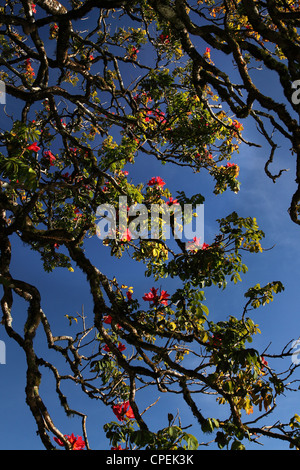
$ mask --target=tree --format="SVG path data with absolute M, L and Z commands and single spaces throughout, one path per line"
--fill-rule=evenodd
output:
M 240 192 L 238 165 L 229 161 L 241 144 L 258 145 L 245 140 L 239 119 L 252 115 L 271 147 L 271 154 L 266 164 L 267 175 L 277 180 L 269 171 L 276 146 L 264 123 L 265 118 L 292 143 L 298 159 L 298 125 L 283 105 L 262 94 L 251 81 L 248 71 L 252 60 L 259 60 L 279 75 L 285 94 L 294 111 L 298 110 L 289 93 L 297 73 L 295 32 L 298 10 L 291 2 L 265 2 L 199 2 L 194 6 L 182 1 L 117 1 L 95 0 L 60 2 L 53 0 L 7 0 L 1 11 L 1 78 L 8 94 L 21 106 L 11 125 L 7 119 L 1 133 L 1 229 L 0 240 L 3 325 L 7 333 L 23 350 L 27 361 L 25 398 L 36 422 L 39 435 L 47 450 L 57 445 L 70 449 L 89 448 L 86 414 L 72 408 L 61 386 L 66 380 L 80 385 L 83 394 L 112 408 L 117 420 L 105 425 L 106 434 L 113 448 L 162 449 L 198 449 L 199 440 L 182 426 L 180 418 L 169 413 L 168 422 L 162 429 L 151 429 L 139 404 L 140 393 L 151 387 L 160 392 L 179 395 L 191 411 L 205 440 L 214 441 L 221 448 L 239 449 L 263 435 L 285 441 L 292 447 L 299 447 L 299 415 L 270 426 L 265 421 L 276 407 L 276 398 L 291 389 L 291 377 L 298 365 L 290 363 L 286 370 L 277 373 L 269 364 L 272 357 L 291 357 L 292 351 L 288 344 L 279 354 L 263 353 L 248 345 L 260 328 L 250 317 L 251 311 L 273 300 L 273 295 L 283 290 L 281 281 L 273 281 L 264 286 L 257 285 L 247 290 L 241 315 L 216 322 L 210 320 L 204 291 L 212 285 L 224 290 L 229 280 L 236 284 L 247 270 L 242 254 L 261 252 L 264 234 L 253 217 L 242 218 L 234 211 L 218 220 L 219 232 L 210 245 L 195 237 L 189 240 L 183 238 L 180 217 L 185 209 L 193 207 L 183 222 L 191 223 L 196 208 L 204 202 L 203 194 L 188 196 L 181 190 L 172 195 L 161 177 L 151 175 L 147 181 L 134 183 L 130 176 L 139 155 L 197 173 L 206 171 L 213 181 L 216 196 L 228 191 Z M 39 286 L 14 278 L 10 268 L 15 237 L 40 255 L 44 269 L 49 272 L 59 268 L 82 271 L 89 286 L 93 305 L 93 325 L 87 326 L 84 313 L 66 316 L 71 328 L 79 322 L 83 327 L 75 334 L 53 334 L 49 316 L 43 310 Z M 144 263 L 146 276 L 144 296 L 136 296 L 134 287 L 124 285 L 115 276 L 111 279 L 87 254 L 85 247 L 90 237 L 98 236 L 116 259 L 126 254 L 133 260 Z M 60 403 L 68 416 L 77 415 L 82 418 L 83 436 L 66 435 L 55 423 L 41 394 L 42 370 L 48 370 L 53 374 Z M 212 62 L 210 46 L 198 52 L 191 36 L 201 37 L 214 49 L 233 55 L 243 82 L 238 86 Z M 37 353 L 34 340 L 38 329 L 44 330 L 48 348 L 63 359 L 62 371 L 52 360 Z M 13 301 L 17 296 L 29 303 L 22 335 L 13 326 Z M 227 419 L 207 416 L 199 405 L 202 396 L 209 397 L 227 410 Z M 167 278 L 174 280 L 173 292 L 155 285 Z M 290 215 L 297 223 L 297 193 L 293 198 Z M 272 37 L 277 49 L 269 53 L 266 44 Z M 162 217 L 151 218 L 153 207 L 161 208 Z M 158 231 L 150 231 L 153 219 Z M 262 109 L 253 109 L 256 100 Z M 114 223 L 109 224 L 109 209 Z M 258 416 L 251 420 L 254 409 Z
M 193 70 L 192 80 L 199 96 L 208 85 L 212 86 L 221 98 L 230 108 L 238 118 L 252 117 L 255 121 L 258 129 L 265 138 L 270 147 L 270 155 L 265 164 L 266 174 L 275 182 L 286 169 L 281 169 L 278 174 L 272 174 L 269 168 L 273 162 L 278 145 L 272 135 L 276 133 L 288 140 L 291 146 L 290 152 L 296 156 L 296 189 L 292 197 L 289 210 L 292 221 L 299 224 L 299 130 L 298 120 L 299 110 L 299 39 L 298 35 L 299 19 L 299 2 L 287 1 L 248 1 L 244 0 L 217 2 L 206 1 L 188 2 L 181 0 L 171 2 L 158 0 L 150 2 L 153 7 L 180 39 L 183 50 L 191 59 Z M 231 57 L 241 82 L 235 84 L 225 71 L 203 57 L 197 46 L 196 38 L 201 38 L 212 47 Z M 256 71 L 260 68 L 271 73 L 270 80 L 275 84 L 273 97 L 270 88 L 265 92 L 257 83 L 260 75 Z

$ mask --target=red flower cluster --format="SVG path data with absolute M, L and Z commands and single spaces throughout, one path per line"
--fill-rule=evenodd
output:
M 239 122 L 236 120 L 234 120 L 232 125 L 235 129 L 239 130 L 243 130 L 243 125 Z
M 118 345 L 118 350 L 121 352 L 125 350 L 126 348 L 127 347 L 123 344 L 119 342 Z M 108 345 L 105 345 L 103 348 L 104 351 L 109 352 L 110 352 L 110 349 Z
M 144 301 L 147 301 L 152 302 L 153 305 L 151 306 L 161 304 L 167 306 L 168 304 L 168 302 L 169 294 L 164 290 L 161 291 L 160 295 L 157 294 L 158 289 L 155 289 L 154 287 L 152 288 L 151 288 L 149 293 L 144 293 L 146 294 L 142 297 Z
M 35 73 L 31 65 L 31 59 L 29 58 L 27 58 L 25 62 L 25 66 L 26 74 L 28 77 L 28 78 L 32 79 L 35 75 Z
M 158 119 L 160 121 L 164 124 L 166 123 L 165 114 L 165 113 L 160 111 L 160 110 L 157 109 L 153 111 L 152 110 L 148 110 L 147 113 L 147 117 L 145 118 L 145 122 L 149 122 L 150 120 L 150 119 L 148 116 L 154 115 L 153 116 L 154 119 Z
M 131 55 L 136 55 L 139 51 L 134 45 L 131 50 Z
M 82 214 L 81 214 L 79 209 L 77 208 L 75 208 L 74 211 L 75 215 L 74 217 L 74 221 L 76 221 L 82 217 Z
M 153 177 L 149 180 L 148 185 L 149 186 L 153 186 L 157 184 L 158 186 L 162 188 L 166 183 L 163 181 L 161 177 L 157 176 L 158 177 Z
M 114 414 L 115 414 L 119 421 L 124 421 L 125 417 L 132 419 L 136 418 L 135 417 L 132 409 L 129 403 L 129 401 L 127 401 L 117 405 L 113 405 L 112 409 L 113 409 Z
M 137 54 L 139 53 L 139 49 L 138 49 L 134 46 L 130 46 L 128 52 L 128 53 L 125 57 L 125 58 L 135 60 L 137 59 Z
M 234 176 L 237 177 L 239 174 L 239 166 L 237 164 L 228 162 L 226 165 L 226 168 L 232 168 L 234 172 Z
M 207 47 L 205 51 L 204 55 L 206 58 L 210 58 L 210 55 L 211 49 Z
M 221 334 L 220 336 L 217 332 L 215 335 L 213 333 L 211 340 L 211 345 L 215 348 L 220 348 L 222 345 L 222 339 Z
M 160 34 L 159 38 L 162 43 L 164 44 L 168 44 L 170 42 L 169 37 L 168 35 L 164 35 L 163 33 L 161 34 Z
M 77 436 L 77 438 L 75 437 L 73 433 L 70 435 L 64 435 L 65 439 L 66 437 L 72 446 L 72 450 L 83 450 L 85 446 L 85 442 L 83 440 L 81 436 Z M 64 447 L 64 444 L 59 438 L 55 437 L 54 438 L 55 442 L 60 446 Z

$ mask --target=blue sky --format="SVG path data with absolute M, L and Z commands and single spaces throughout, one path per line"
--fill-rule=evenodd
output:
M 150 176 L 159 174 L 171 189 L 185 190 L 188 195 L 199 189 L 205 196 L 205 242 L 211 242 L 217 229 L 215 220 L 235 210 L 242 216 L 255 216 L 266 235 L 263 246 L 267 248 L 274 246 L 272 250 L 256 255 L 249 255 L 244 259 L 249 269 L 241 284 L 229 286 L 224 292 L 214 288 L 205 290 L 211 320 L 218 321 L 232 314 L 237 316 L 241 313 L 244 302 L 243 295 L 247 288 L 258 283 L 262 285 L 274 280 L 281 280 L 287 290 L 277 295 L 273 303 L 254 312 L 253 318 L 260 326 L 262 333 L 256 342 L 263 349 L 272 342 L 271 352 L 281 350 L 286 343 L 300 335 L 298 304 L 299 234 L 298 227 L 291 223 L 287 211 L 293 178 L 293 172 L 285 173 L 275 186 L 263 173 L 265 150 L 243 148 L 235 160 L 241 167 L 240 178 L 242 184 L 240 194 L 226 193 L 220 196 L 213 195 L 206 175 L 197 175 L 170 167 L 154 168 L 154 161 L 140 161 L 131 170 L 136 178 L 144 181 Z M 82 304 L 88 321 L 92 322 L 92 307 L 89 292 L 83 274 L 59 269 L 50 274 L 44 273 L 40 266 L 39 255 L 24 248 L 17 240 L 13 253 L 12 274 L 17 278 L 26 279 L 39 287 L 42 295 L 43 308 L 49 317 L 54 333 L 69 332 L 65 315 L 80 312 Z M 36 434 L 36 426 L 28 408 L 24 403 L 25 363 L 22 353 L 12 340 L 7 340 L 4 331 L 0 328 L 0 338 L 6 341 L 7 365 L 0 365 L 1 388 L 0 397 L 0 432 L 2 449 L 43 449 Z M 134 287 L 135 295 L 142 295 L 152 287 L 152 281 L 141 277 L 141 269 L 125 258 L 119 261 L 110 257 L 108 249 L 102 246 L 97 238 L 89 240 L 88 251 L 94 261 L 109 277 L 117 273 L 118 280 Z M 115 419 L 111 410 L 98 403 L 79 398 L 79 391 L 73 387 L 71 405 L 79 402 L 87 410 L 90 444 L 96 449 L 105 449 L 109 445 L 102 431 L 103 423 Z M 53 381 L 50 376 L 41 388 L 46 404 L 58 419 L 57 424 L 67 434 L 72 432 L 81 434 L 80 420 L 65 418 L 57 401 L 53 396 Z M 177 398 L 161 396 L 157 407 L 151 410 L 151 424 L 160 427 L 162 412 L 166 413 L 163 426 L 167 424 L 166 417 L 167 412 L 176 413 L 181 404 Z M 16 302 L 14 325 L 22 327 L 25 318 L 27 305 L 23 302 Z M 299 410 L 295 395 L 283 404 L 288 419 Z M 157 391 L 147 397 L 147 393 L 143 398 L 146 407 L 154 401 L 153 396 L 158 397 Z M 184 426 L 194 420 L 185 412 L 180 414 Z M 209 409 L 209 404 L 200 398 L 201 410 Z M 43 334 L 37 336 L 37 345 L 42 348 Z M 168 291 L 172 291 L 172 282 L 162 282 L 162 287 L 168 286 Z M 269 448 L 278 448 L 278 443 L 268 443 Z
M 240 316 L 244 303 L 244 291 L 257 283 L 264 285 L 271 281 L 281 280 L 285 287 L 285 291 L 277 295 L 273 303 L 254 312 L 253 318 L 260 326 L 262 333 L 255 341 L 256 346 L 264 350 L 271 342 L 270 352 L 278 352 L 290 341 L 300 336 L 299 313 L 299 269 L 300 259 L 299 228 L 291 222 L 287 211 L 294 188 L 295 162 L 289 151 L 289 144 L 282 140 L 275 166 L 289 168 L 275 184 L 264 174 L 264 166 L 270 150 L 256 131 L 253 124 L 245 122 L 244 138 L 251 141 L 259 141 L 264 145 L 260 149 L 242 144 L 239 155 L 235 155 L 232 160 L 240 166 L 241 192 L 237 194 L 227 192 L 219 196 L 213 194 L 213 184 L 207 173 L 193 174 L 191 170 L 169 165 L 164 166 L 141 154 L 134 166 L 128 166 L 129 174 L 135 182 L 147 182 L 151 176 L 161 176 L 175 197 L 177 190 L 184 190 L 188 196 L 200 191 L 205 197 L 205 242 L 210 244 L 218 230 L 216 220 L 236 210 L 240 216 L 255 216 L 260 227 L 267 234 L 263 244 L 264 248 L 274 248 L 257 255 L 245 255 L 245 262 L 250 270 L 238 285 L 229 285 L 225 292 L 214 288 L 205 290 L 206 303 L 210 311 L 209 318 L 214 321 L 225 319 L 230 315 Z M 42 270 L 39 256 L 15 240 L 11 273 L 14 277 L 27 280 L 38 287 L 42 296 L 42 306 L 49 319 L 52 329 L 56 335 L 69 330 L 71 335 L 76 329 L 69 328 L 64 315 L 80 312 L 83 304 L 88 323 L 92 323 L 92 305 L 89 290 L 84 277 L 80 272 L 71 273 L 66 270 L 58 269 L 49 275 Z M 6 342 L 6 365 L 0 365 L 0 423 L 1 449 L 44 449 L 36 433 L 36 425 L 26 404 L 24 391 L 26 364 L 22 352 L 14 342 L 6 337 L 4 329 L 0 324 L 0 339 Z M 130 261 L 128 257 L 118 260 L 111 257 L 108 248 L 103 247 L 95 236 L 87 242 L 87 252 L 99 268 L 110 277 L 117 275 L 119 281 L 134 287 L 134 294 L 141 297 L 153 285 L 152 281 L 143 277 L 142 267 Z M 70 405 L 80 404 L 88 415 L 87 423 L 91 447 L 95 449 L 105 449 L 110 447 L 102 431 L 103 424 L 115 418 L 111 410 L 99 402 L 89 401 L 80 394 L 80 390 L 72 387 Z M 51 376 L 44 372 L 41 393 L 49 410 L 53 413 L 55 424 L 65 433 L 82 434 L 80 419 L 66 418 L 53 392 L 54 384 Z M 175 414 L 179 408 L 183 426 L 194 422 L 176 396 L 160 396 L 158 405 L 148 412 L 154 427 L 167 426 L 167 412 Z M 300 413 L 296 394 L 283 400 L 281 418 L 288 421 L 294 413 Z M 27 305 L 18 299 L 15 303 L 14 326 L 21 331 L 26 317 Z M 141 409 L 150 405 L 160 394 L 153 392 L 143 394 Z M 198 403 L 204 413 L 214 415 L 214 408 L 208 400 L 200 398 Z M 263 72 L 259 76 L 259 84 L 267 89 L 270 83 L 268 75 Z M 45 338 L 42 332 L 36 336 L 37 349 L 44 351 L 43 342 Z M 175 289 L 170 279 L 158 284 L 170 292 Z M 267 442 L 265 449 L 278 449 L 280 444 Z M 7 96 L 7 109 L 10 109 L 11 98 Z M 272 81 L 275 95 L 278 89 Z

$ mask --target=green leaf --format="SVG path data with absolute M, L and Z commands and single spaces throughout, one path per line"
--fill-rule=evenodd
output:
M 234 441 L 231 446 L 231 450 L 245 450 L 245 446 L 239 441 L 238 440 L 234 440 Z
M 182 430 L 178 427 L 176 426 L 172 426 L 168 428 L 168 433 L 170 437 L 173 441 L 177 441 L 176 440 L 178 437 L 181 431 Z
M 185 433 L 184 437 L 187 443 L 187 449 L 190 450 L 197 450 L 199 446 L 198 439 L 197 441 L 196 437 L 190 434 Z

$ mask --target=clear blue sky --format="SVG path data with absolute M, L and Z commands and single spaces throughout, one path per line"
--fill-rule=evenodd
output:
M 251 124 L 245 126 L 244 136 L 247 140 L 260 141 L 264 146 L 260 149 L 242 145 L 240 151 L 233 159 L 240 167 L 241 191 L 238 195 L 228 192 L 216 197 L 212 192 L 213 186 L 207 173 L 195 174 L 172 165 L 162 166 L 142 155 L 135 165 L 127 169 L 135 182 L 147 182 L 151 176 L 161 176 L 171 191 L 184 190 L 188 196 L 200 191 L 205 197 L 205 242 L 210 243 L 217 232 L 216 219 L 223 217 L 236 210 L 240 216 L 255 216 L 260 227 L 267 234 L 262 246 L 266 248 L 275 247 L 261 254 L 244 256 L 249 269 L 241 284 L 229 286 L 224 292 L 213 288 L 206 290 L 206 303 L 209 308 L 211 320 L 218 321 L 231 315 L 240 316 L 244 303 L 243 294 L 249 287 L 259 283 L 263 285 L 271 281 L 281 280 L 285 287 L 285 291 L 277 295 L 273 303 L 254 312 L 253 318 L 260 326 L 262 333 L 256 340 L 257 346 L 263 349 L 271 343 L 270 352 L 279 352 L 287 342 L 300 337 L 299 306 L 300 228 L 291 222 L 287 211 L 295 185 L 294 178 L 295 161 L 289 150 L 289 145 L 284 142 L 278 152 L 278 167 L 291 168 L 275 184 L 264 174 L 264 166 L 270 150 Z M 42 306 L 50 321 L 54 333 L 68 332 L 68 323 L 63 315 L 79 313 L 83 304 L 88 323 L 92 323 L 92 306 L 88 287 L 81 273 L 58 269 L 50 274 L 43 272 L 38 255 L 17 241 L 13 249 L 12 275 L 18 279 L 25 279 L 38 287 L 42 296 Z M 0 339 L 6 342 L 6 365 L 0 365 L 0 423 L 1 449 L 44 449 L 36 433 L 36 425 L 26 404 L 24 391 L 26 366 L 23 353 L 13 341 L 7 338 L 3 326 L 0 325 Z M 135 295 L 142 296 L 153 285 L 152 281 L 141 276 L 141 267 L 134 264 L 126 257 L 120 261 L 110 257 L 108 249 L 95 237 L 88 242 L 87 252 L 104 273 L 110 276 L 117 275 L 119 281 L 134 287 Z M 110 447 L 102 431 L 103 423 L 116 419 L 112 412 L 100 402 L 90 401 L 83 397 L 79 389 L 73 386 L 70 406 L 80 403 L 89 416 L 87 422 L 90 444 L 93 449 L 105 449 Z M 57 419 L 56 424 L 64 434 L 82 434 L 80 420 L 66 418 L 55 396 L 53 378 L 45 371 L 41 393 L 49 410 Z M 167 412 L 175 414 L 179 407 L 183 426 L 194 422 L 192 417 L 184 410 L 177 396 L 161 396 L 158 405 L 148 412 L 154 427 L 167 426 Z M 288 421 L 294 413 L 300 413 L 296 394 L 283 401 L 281 417 Z M 16 301 L 14 311 L 14 327 L 22 331 L 27 309 L 25 302 Z M 142 400 L 146 408 L 160 395 L 153 391 L 144 395 Z M 42 332 L 36 338 L 37 349 L 43 352 L 45 336 Z M 261 71 L 260 85 L 269 87 L 269 77 Z M 205 400 L 199 398 L 199 404 L 205 415 L 210 406 Z M 160 285 L 172 293 L 172 283 L 168 280 Z M 266 441 L 266 449 L 280 448 L 278 444 Z M 11 98 L 7 96 L 7 107 L 9 111 Z M 212 406 L 210 417 L 215 416 Z M 197 436 L 197 425 L 193 431 Z M 71 326 L 70 335 L 74 331 Z

